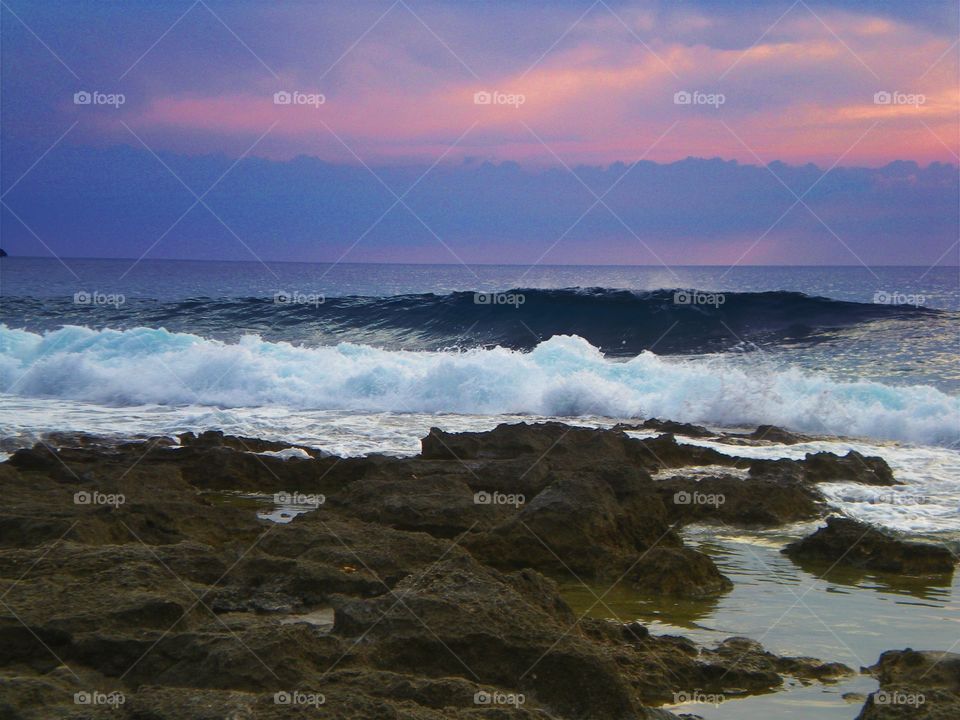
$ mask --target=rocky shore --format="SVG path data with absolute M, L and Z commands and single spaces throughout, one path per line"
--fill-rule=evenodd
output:
M 215 433 L 119 442 L 85 436 L 59 436 L 17 451 L 0 468 L 5 501 L 0 509 L 0 718 L 111 718 L 210 720 L 260 718 L 671 718 L 660 706 L 699 696 L 721 700 L 778 690 L 787 678 L 808 682 L 833 682 L 855 671 L 825 659 L 776 656 L 751 639 L 735 637 L 705 648 L 681 636 L 654 635 L 640 623 L 623 624 L 575 614 L 558 592 L 557 581 L 577 580 L 598 588 L 624 585 L 649 596 L 685 598 L 721 595 L 733 586 L 709 556 L 685 544 L 680 530 L 690 522 L 756 529 L 831 515 L 817 484 L 838 479 L 880 486 L 898 483 L 882 458 L 814 453 L 801 460 L 752 460 L 681 442 L 711 431 L 676 423 L 649 421 L 642 426 L 595 430 L 554 423 L 503 425 L 484 433 L 429 432 L 417 457 L 337 458 L 312 449 Z M 955 559 L 935 546 L 909 543 L 843 518 L 786 549 L 793 556 L 895 572 L 950 573 Z M 930 674 L 908 673 L 914 657 L 887 654 L 874 669 L 883 690 L 920 693 L 934 678 L 933 702 L 910 710 L 948 714 L 895 715 L 871 694 L 861 718 L 960 717 L 958 661 L 945 655 Z M 775 427 L 717 439 L 732 446 L 804 440 Z M 644 440 L 626 434 L 631 428 L 662 433 Z

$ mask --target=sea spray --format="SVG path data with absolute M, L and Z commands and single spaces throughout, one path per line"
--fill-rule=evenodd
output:
M 609 359 L 579 336 L 555 336 L 527 352 L 499 348 L 441 352 L 390 351 L 347 342 L 325 347 L 302 347 L 246 335 L 234 344 L 161 329 L 97 330 L 73 326 L 43 334 L 0 327 L 0 384 L 8 393 L 26 397 L 58 398 L 116 406 L 147 404 L 230 408 L 276 406 L 296 410 L 494 414 L 533 414 L 549 416 L 663 417 L 681 421 L 733 426 L 775 424 L 801 431 L 945 445 L 955 441 L 960 415 L 958 399 L 928 386 L 892 386 L 870 381 L 842 382 L 823 374 L 778 368 L 758 357 L 727 356 L 668 358 L 646 352 L 627 360 Z

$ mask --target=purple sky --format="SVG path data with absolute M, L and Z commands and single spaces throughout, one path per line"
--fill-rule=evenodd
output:
M 211 257 L 370 261 L 504 261 L 656 263 L 658 256 L 679 263 L 957 263 L 957 185 L 958 139 L 958 12 L 955 2 L 893 3 L 871 0 L 775 2 L 589 2 L 230 2 L 181 0 L 146 4 L 7 0 L 2 12 L 3 245 L 15 253 L 84 256 Z M 222 175 L 210 194 L 179 218 Z

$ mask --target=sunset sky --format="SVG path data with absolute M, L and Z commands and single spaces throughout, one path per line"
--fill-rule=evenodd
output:
M 267 238 L 224 180 L 209 197 L 226 223 L 260 252 L 277 259 L 334 260 L 421 175 L 448 172 L 449 214 L 426 207 L 419 184 L 405 200 L 412 214 L 435 216 L 429 228 L 387 216 L 350 260 L 422 259 L 434 233 L 480 262 L 485 248 L 530 243 L 515 259 L 538 256 L 561 232 L 640 159 L 665 166 L 690 158 L 715 158 L 758 167 L 765 189 L 758 194 L 756 176 L 737 175 L 728 209 L 747 218 L 739 224 L 708 214 L 670 234 L 656 218 L 647 224 L 626 189 L 648 194 L 658 177 L 630 178 L 590 213 L 614 204 L 629 226 L 588 218 L 556 261 L 583 262 L 597 255 L 615 262 L 635 235 L 675 245 L 679 238 L 710 264 L 738 257 L 803 193 L 817 186 L 792 212 L 856 218 L 882 207 L 888 217 L 864 235 L 862 218 L 851 224 L 849 239 L 826 218 L 786 217 L 756 250 L 755 263 L 804 261 L 790 242 L 808 232 L 815 242 L 837 233 L 847 243 L 828 242 L 807 261 L 846 263 L 876 251 L 875 262 L 933 262 L 956 238 L 956 172 L 920 172 L 931 163 L 958 163 L 958 21 L 955 1 L 638 1 L 470 2 L 407 0 L 368 2 L 141 2 L 3 0 L 2 12 L 4 244 L 29 254 L 44 254 L 42 244 L 71 255 L 137 256 L 225 170 L 245 192 L 275 195 L 290 178 L 311 182 L 334 216 L 327 227 L 282 225 Z M 463 229 L 491 212 L 466 206 L 486 202 L 503 218 L 503 174 L 514 170 L 527 176 L 534 191 L 556 199 L 557 171 L 584 186 L 576 208 L 559 201 L 554 211 L 536 208 L 551 231 L 519 222 L 524 208 L 513 208 L 523 237 L 499 226 L 488 240 L 481 228 Z M 212 228 L 201 204 L 153 252 L 155 257 L 203 256 L 187 249 Z M 701 207 L 717 178 L 705 169 L 702 183 L 673 183 L 665 205 Z M 212 257 L 244 258 L 244 249 L 228 239 L 206 243 Z M 157 192 L 135 213 L 118 195 L 137 195 L 138 182 Z M 351 167 L 362 169 L 353 188 L 325 186 Z M 905 242 L 904 248 L 876 250 L 885 229 Z M 117 178 L 118 156 L 126 173 L 148 167 L 158 178 Z M 917 170 L 865 172 L 896 161 L 917 162 Z M 276 104 L 277 92 L 295 93 L 304 104 Z M 71 215 L 58 211 L 58 198 L 77 204 Z M 81 92 L 99 93 L 89 105 L 74 103 Z M 649 262 L 631 247 L 622 262 Z M 761 169 L 774 161 L 796 167 L 778 172 Z M 491 104 L 477 103 L 477 93 L 493 93 Z M 410 181 L 383 183 L 387 172 Z M 116 222 L 116 208 L 123 205 L 126 225 Z

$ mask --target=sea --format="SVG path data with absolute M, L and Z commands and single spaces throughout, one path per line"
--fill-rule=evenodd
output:
M 713 267 L 331 264 L 6 257 L 0 263 L 0 449 L 8 452 L 56 432 L 88 432 L 117 437 L 137 437 L 213 429 L 305 445 L 339 455 L 414 454 L 431 426 L 457 431 L 493 428 L 498 423 L 556 419 L 597 428 L 655 417 L 738 430 L 769 423 L 812 436 L 807 443 L 720 449 L 757 457 L 801 457 L 807 452 L 856 450 L 886 458 L 904 485 L 891 489 L 836 483 L 823 487 L 837 510 L 909 534 L 960 538 L 960 276 L 956 267 Z

